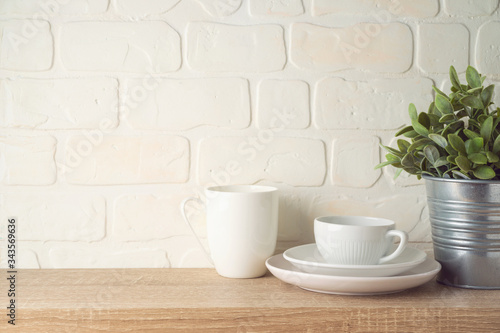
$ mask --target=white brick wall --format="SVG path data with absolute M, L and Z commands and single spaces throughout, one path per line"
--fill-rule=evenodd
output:
M 286 62 L 285 47 L 283 36 L 283 28 L 278 25 L 237 26 L 207 22 L 193 22 L 188 25 L 186 37 L 187 41 L 187 61 L 189 66 L 196 71 L 219 72 L 268 72 L 282 70 Z
M 102 71 L 163 73 L 178 70 L 181 60 L 180 39 L 176 31 L 164 22 L 149 21 L 132 23 L 120 22 L 76 22 L 63 25 L 60 40 L 61 61 L 67 70 L 88 71 L 97 72 Z
M 178 206 L 184 197 L 199 195 L 208 184 L 246 183 L 278 186 L 281 196 L 278 250 L 313 241 L 312 224 L 314 217 L 327 214 L 363 214 L 391 218 L 417 242 L 430 242 L 424 187 L 416 179 L 403 176 L 393 181 L 394 169 L 373 170 L 373 166 L 384 158 L 378 143 L 394 144 L 393 132 L 408 121 L 407 109 L 410 102 L 425 111 L 433 97 L 431 84 L 448 89 L 447 70 L 452 63 L 462 75 L 470 63 L 496 83 L 500 82 L 500 23 L 499 0 L 217 0 L 24 0 L 1 0 L 0 13 L 0 239 L 5 239 L 7 217 L 18 216 L 19 267 L 201 267 L 210 265 L 200 247 L 181 217 Z M 205 243 L 205 222 L 202 208 L 191 204 L 188 210 L 197 232 Z M 5 252 L 0 253 L 1 265 L 5 265 Z

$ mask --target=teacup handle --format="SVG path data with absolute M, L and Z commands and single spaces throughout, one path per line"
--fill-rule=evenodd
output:
M 206 249 L 201 240 L 196 233 L 192 225 L 187 216 L 186 211 L 186 206 L 189 201 L 195 201 L 204 206 L 204 202 L 200 199 L 196 197 L 188 197 L 182 201 L 180 207 L 181 213 L 185 222 L 186 222 L 197 241 L 200 246 L 207 257 L 207 258 L 212 265 L 214 265 L 213 261 L 210 254 Z
M 408 236 L 406 232 L 399 230 L 390 230 L 386 233 L 386 237 L 390 237 L 395 236 L 400 238 L 400 242 L 399 245 L 395 251 L 389 255 L 385 256 L 380 259 L 378 263 L 382 264 L 391 260 L 399 256 L 404 250 L 407 244 L 408 240 Z

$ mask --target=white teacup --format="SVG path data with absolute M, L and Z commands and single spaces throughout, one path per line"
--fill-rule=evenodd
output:
M 382 264 L 395 258 L 401 254 L 406 246 L 408 241 L 408 236 L 405 231 L 398 230 L 394 230 L 396 224 L 391 220 L 380 218 L 357 216 L 325 216 L 316 218 L 314 222 L 314 233 L 317 246 L 320 253 L 328 263 L 346 265 L 369 265 Z M 387 252 L 391 250 L 393 246 L 393 236 L 399 237 L 400 241 L 399 245 L 395 251 L 387 255 Z

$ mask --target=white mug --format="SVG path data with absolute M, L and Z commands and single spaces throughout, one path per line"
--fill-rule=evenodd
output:
M 246 185 L 211 186 L 205 190 L 206 199 L 207 235 L 210 254 L 217 272 L 222 276 L 232 278 L 250 278 L 259 277 L 265 274 L 267 270 L 265 264 L 266 259 L 274 254 L 277 239 L 278 225 L 278 209 L 279 201 L 277 188 L 268 186 Z M 202 201 L 197 198 L 186 198 L 181 205 L 182 215 L 197 238 L 185 212 L 186 203 L 191 200 Z
M 405 231 L 398 230 L 394 230 L 395 224 L 393 221 L 387 219 L 361 216 L 325 216 L 316 218 L 314 222 L 314 234 L 318 250 L 327 262 L 332 264 L 349 265 L 373 265 L 385 263 L 395 258 L 401 254 L 406 246 L 408 241 L 408 236 Z M 393 236 L 400 237 L 400 243 L 395 251 L 387 255 L 387 252 L 391 250 L 393 246 Z

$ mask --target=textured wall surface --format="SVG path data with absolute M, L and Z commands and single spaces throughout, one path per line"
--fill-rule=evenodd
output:
M 191 231 L 183 222 L 178 205 L 188 196 L 198 196 L 206 185 L 234 183 L 277 185 L 281 194 L 278 250 L 313 241 L 312 223 L 315 216 L 330 214 L 349 214 L 379 216 L 395 219 L 398 228 L 408 231 L 412 242 L 425 243 L 431 240 L 423 185 L 414 178 L 403 176 L 393 181 L 394 169 L 373 170 L 384 157 L 379 144 L 392 144 L 395 131 L 408 121 L 407 106 L 412 101 L 420 111 L 426 110 L 433 97 L 432 84 L 448 90 L 448 67 L 453 64 L 462 75 L 468 65 L 473 65 L 493 83 L 500 78 L 500 16 L 496 0 L 24 0 L 0 0 L 0 237 L 5 237 L 7 217 L 18 216 L 18 267 L 202 267 L 210 265 Z M 187 207 L 196 232 L 206 241 L 203 208 L 194 205 Z M 0 257 L 5 266 L 5 241 Z

